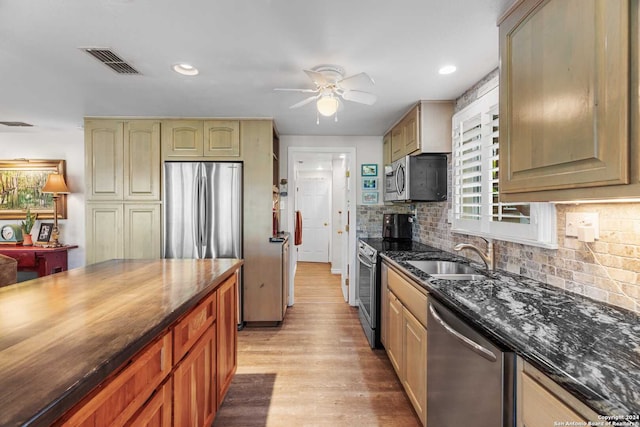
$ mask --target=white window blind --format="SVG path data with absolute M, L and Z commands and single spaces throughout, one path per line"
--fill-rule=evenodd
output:
M 453 116 L 453 152 L 452 157 L 453 191 L 453 230 L 468 234 L 547 247 L 556 247 L 555 216 L 554 205 L 541 203 L 500 203 L 499 196 L 499 97 L 497 86 L 464 109 Z

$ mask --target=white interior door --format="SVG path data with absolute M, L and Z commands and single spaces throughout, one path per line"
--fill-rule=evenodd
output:
M 297 187 L 298 206 L 302 216 L 302 244 L 299 249 L 299 261 L 308 262 L 329 262 L 330 224 L 331 213 L 330 206 L 330 198 L 331 184 L 330 175 L 325 175 L 308 177 L 300 176 Z

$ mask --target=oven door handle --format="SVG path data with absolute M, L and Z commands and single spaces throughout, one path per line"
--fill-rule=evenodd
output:
M 375 266 L 367 260 L 363 259 L 360 255 L 359 253 L 358 256 L 358 260 L 364 265 L 369 268 L 373 268 Z

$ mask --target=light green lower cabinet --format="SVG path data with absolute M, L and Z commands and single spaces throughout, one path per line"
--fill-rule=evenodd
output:
M 150 259 L 161 258 L 161 205 L 157 203 L 88 203 L 86 215 L 86 250 L 87 256 L 86 261 L 88 265 L 111 259 Z
M 124 234 L 123 238 L 124 248 L 124 257 L 127 259 L 156 259 L 161 257 L 161 204 L 133 204 L 125 203 L 124 208 Z

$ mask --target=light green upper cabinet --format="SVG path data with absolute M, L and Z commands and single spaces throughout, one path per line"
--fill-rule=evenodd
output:
M 219 120 L 162 120 L 162 136 L 163 152 L 162 156 L 164 160 L 187 160 L 217 158 L 240 157 L 240 120 Z
M 208 120 L 204 122 L 204 157 L 236 157 L 240 155 L 240 141 L 239 120 Z
M 91 201 L 139 200 L 160 201 L 160 125 L 158 121 L 140 120 L 125 122 L 118 120 L 86 120 L 85 125 L 85 160 L 87 187 L 87 199 Z
M 122 200 L 123 196 L 123 126 L 123 122 L 114 120 L 86 120 L 85 125 L 85 163 L 87 196 L 87 200 Z
M 573 189 L 597 187 L 625 184 L 629 182 L 630 119 L 629 46 L 631 32 L 629 2 L 621 0 L 525 0 L 519 2 L 502 20 L 499 27 L 500 39 L 500 190 L 503 201 L 517 201 L 571 199 L 580 193 L 571 194 Z M 552 190 L 565 190 L 564 192 L 544 193 Z
M 140 120 L 125 122 L 124 130 L 124 200 L 147 200 L 160 200 L 160 122 Z

